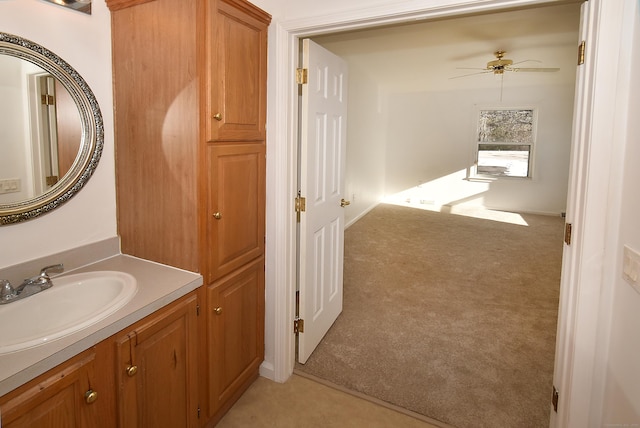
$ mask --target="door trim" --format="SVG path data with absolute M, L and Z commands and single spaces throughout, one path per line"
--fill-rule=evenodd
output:
M 268 101 L 268 140 L 280 143 L 268 145 L 267 182 L 268 194 L 273 195 L 267 209 L 267 286 L 266 336 L 266 360 L 261 369 L 261 375 L 279 382 L 285 382 L 293 372 L 295 357 L 295 339 L 292 326 L 295 310 L 296 248 L 296 224 L 293 203 L 296 193 L 297 163 L 298 101 L 293 69 L 298 65 L 298 43 L 300 38 L 340 31 L 415 20 L 465 14 L 497 11 L 512 7 L 539 6 L 564 3 L 560 1 L 538 0 L 485 0 L 472 3 L 461 0 L 441 0 L 439 5 L 433 5 L 433 0 L 413 1 L 312 18 L 272 23 L 270 30 L 269 58 L 272 65 L 269 75 L 269 90 L 273 95 Z M 575 298 L 569 302 L 563 300 L 559 309 L 564 334 L 558 338 L 556 346 L 562 349 L 574 349 L 577 335 L 588 345 L 587 351 L 579 355 L 571 353 L 556 364 L 556 372 L 560 372 L 572 394 L 560 400 L 560 410 L 566 416 L 559 426 L 568 426 L 571 402 L 590 403 L 592 395 L 590 389 L 580 389 L 575 378 L 581 377 L 580 385 L 594 387 L 593 379 L 596 366 L 598 331 L 580 327 L 578 316 L 583 303 Z M 589 276 L 593 282 L 603 278 L 594 269 L 604 270 L 582 262 L 590 255 L 578 250 L 581 243 L 588 239 L 593 247 L 603 248 L 607 242 L 605 234 L 608 225 L 606 217 L 596 214 L 579 228 L 584 237 L 573 245 L 577 255 L 563 261 L 563 274 L 570 271 L 580 273 L 563 280 L 564 293 L 577 295 L 582 287 L 580 282 Z M 607 180 L 594 183 L 593 178 L 602 178 L 610 169 L 610 164 L 596 174 L 586 164 L 571 172 L 575 185 L 569 189 L 569 199 L 575 201 L 575 217 L 586 220 L 584 216 L 590 207 L 608 200 Z M 573 150 L 610 154 L 613 149 L 610 139 L 603 138 L 597 141 L 589 137 L 594 130 L 602 132 L 613 129 L 611 117 L 596 117 L 593 108 L 587 108 L 591 125 L 583 141 L 573 141 Z M 612 93 L 617 94 L 614 80 L 609 77 L 617 72 L 617 61 L 603 73 L 592 75 L 584 97 L 593 105 L 591 94 L 596 86 L 600 94 L 613 89 Z M 621 35 L 617 32 L 602 41 L 595 54 L 620 45 Z M 599 0 L 591 0 L 599 13 L 607 7 L 616 12 L 615 7 Z M 597 111 L 613 107 L 610 97 L 604 98 Z M 601 316 L 608 317 L 607 308 L 592 301 Z M 594 25 L 591 35 L 596 43 L 602 30 Z M 592 306 L 588 306 L 582 317 L 594 317 Z M 580 375 L 572 376 L 577 360 L 580 364 Z

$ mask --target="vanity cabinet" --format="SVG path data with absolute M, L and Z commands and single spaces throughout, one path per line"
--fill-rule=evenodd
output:
M 104 344 L 100 344 L 84 352 L 8 394 L 2 397 L 0 404 L 3 428 L 37 427 L 42 428 L 99 427 L 113 427 L 116 423 L 113 410 L 114 404 L 112 391 L 113 383 L 103 370 L 109 358 L 109 347 Z
M 197 297 L 193 295 L 161 310 L 124 331 L 116 337 L 116 366 L 118 417 L 119 427 L 198 427 L 197 330 Z
M 197 343 L 199 331 L 196 325 L 198 310 L 197 292 L 191 293 L 144 318 L 126 329 L 100 342 L 96 345 L 22 386 L 0 398 L 0 407 L 3 428 L 78 428 L 149 427 L 166 428 L 199 426 L 198 379 L 198 355 Z
M 264 353 L 265 155 L 267 42 L 268 14 L 244 0 L 106 0 L 112 17 L 118 231 L 123 253 L 201 273 L 206 282 L 198 292 L 201 305 L 203 332 L 199 341 L 201 425 L 215 423 L 257 376 Z M 251 283 L 236 283 L 252 271 Z

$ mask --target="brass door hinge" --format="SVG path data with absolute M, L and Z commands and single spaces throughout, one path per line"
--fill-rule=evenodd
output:
M 559 394 L 556 388 L 553 385 L 552 398 L 552 404 L 555 412 L 557 413 L 559 397 Z
M 300 85 L 303 84 L 307 84 L 308 82 L 308 69 L 302 68 L 297 68 L 296 71 L 296 83 Z
M 572 224 L 570 223 L 566 223 L 565 225 L 565 229 L 564 240 L 567 245 L 571 245 L 572 233 Z
M 300 196 L 299 192 L 298 195 L 295 199 L 295 210 L 297 218 L 297 221 L 299 224 L 300 220 L 300 213 L 306 211 L 306 198 Z
M 41 104 L 44 105 L 55 105 L 55 100 L 53 95 L 43 94 L 41 96 Z
M 582 41 L 578 47 L 578 65 L 583 65 L 585 60 L 585 54 L 586 42 L 584 41 Z
M 303 333 L 304 331 L 304 320 L 298 317 L 297 316 L 294 320 L 294 334 L 298 335 L 299 333 Z

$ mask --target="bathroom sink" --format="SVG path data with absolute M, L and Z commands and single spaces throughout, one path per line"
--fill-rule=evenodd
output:
M 44 344 L 56 339 L 69 335 L 94 324 L 112 314 L 130 301 L 137 291 L 137 283 L 134 277 L 123 272 L 113 271 L 98 271 L 68 275 L 52 278 L 53 287 L 23 299 L 0 307 L 0 323 L 3 327 L 0 336 L 0 355 Z

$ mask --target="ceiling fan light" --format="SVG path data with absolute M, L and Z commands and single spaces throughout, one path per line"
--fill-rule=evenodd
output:
M 491 68 L 500 67 L 500 68 L 514 64 L 513 63 L 513 61 L 509 59 L 497 59 L 499 60 L 494 60 L 487 63 L 487 68 Z

